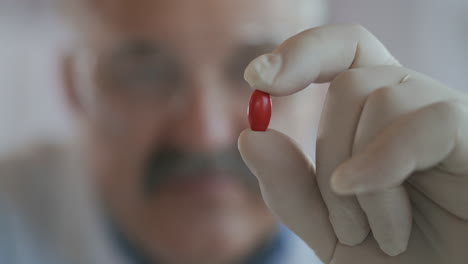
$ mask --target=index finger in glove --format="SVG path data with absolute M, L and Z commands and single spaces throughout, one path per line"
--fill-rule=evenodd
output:
M 293 94 L 305 88 L 312 83 L 330 82 L 340 73 L 348 69 L 381 65 L 400 65 L 388 51 L 380 41 L 375 38 L 372 34 L 360 25 L 338 24 L 340 25 L 329 25 L 310 29 L 288 39 L 272 53 L 263 55 L 252 61 L 245 70 L 245 78 L 253 88 L 269 93 L 275 96 L 281 96 Z

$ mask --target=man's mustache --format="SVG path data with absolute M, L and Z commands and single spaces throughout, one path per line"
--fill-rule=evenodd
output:
M 257 178 L 253 175 L 245 164 L 239 152 L 236 147 L 232 147 L 223 151 L 212 153 L 193 153 L 185 151 L 173 149 L 164 149 L 150 155 L 146 163 L 144 179 L 144 189 L 146 194 L 151 195 L 156 194 L 161 187 L 170 180 L 178 180 L 171 177 L 204 177 L 209 172 L 222 172 L 223 177 L 232 177 L 236 180 L 255 192 L 259 192 Z

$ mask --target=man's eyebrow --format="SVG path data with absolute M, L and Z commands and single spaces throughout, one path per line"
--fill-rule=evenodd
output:
M 278 45 L 278 44 L 272 41 L 268 41 L 268 42 L 257 43 L 253 44 L 243 44 L 239 46 L 236 50 L 235 54 L 242 56 L 252 56 L 252 55 L 256 56 L 263 55 L 261 54 L 272 52 Z
M 142 40 L 134 40 L 132 41 L 128 41 L 121 44 L 117 46 L 117 48 L 110 53 L 110 59 L 120 61 L 123 60 L 142 59 L 160 55 L 164 55 L 163 50 L 160 45 L 148 41 Z

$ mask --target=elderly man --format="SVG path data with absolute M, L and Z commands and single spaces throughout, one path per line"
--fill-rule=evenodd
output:
M 195 264 L 272 263 L 308 263 L 316 261 L 315 253 L 284 227 L 279 226 L 263 202 L 256 179 L 245 165 L 237 149 L 237 139 L 240 132 L 248 126 L 245 112 L 250 93 L 243 76 L 243 71 L 251 59 L 263 53 L 271 51 L 285 39 L 322 21 L 324 9 L 320 1 L 297 0 L 293 2 L 262 0 L 223 1 L 215 0 L 192 1 L 188 0 L 140 0 L 98 1 L 70 0 L 61 2 L 61 8 L 75 33 L 74 45 L 64 57 L 63 69 L 67 99 L 83 132 L 88 160 L 101 205 L 115 245 L 130 263 Z M 323 93 L 323 89 L 275 101 L 278 112 L 273 126 L 295 137 L 305 145 L 313 141 L 309 136 L 316 117 L 308 103 L 312 97 Z

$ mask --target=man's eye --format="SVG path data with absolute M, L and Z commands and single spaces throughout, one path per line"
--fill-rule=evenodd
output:
M 175 91 L 179 85 L 180 79 L 180 75 L 176 68 L 165 65 L 150 65 L 141 64 L 137 65 L 127 65 L 113 68 L 109 77 L 109 79 L 112 84 L 112 89 L 131 94 L 141 96 L 167 96 L 175 92 Z
M 175 81 L 175 73 L 170 70 L 166 69 L 162 67 L 154 66 L 149 66 L 151 67 L 146 67 L 130 70 L 122 73 L 119 77 L 120 80 L 127 84 L 148 85 L 168 84 Z
M 245 69 L 252 60 L 261 55 L 265 53 L 271 52 L 275 48 L 276 44 L 267 42 L 268 43 L 260 44 L 248 45 L 242 46 L 238 49 L 227 59 L 226 69 L 226 77 L 233 82 L 238 84 L 246 84 L 244 77 L 244 73 Z
M 244 80 L 244 71 L 251 59 L 252 58 L 248 58 L 244 59 L 238 59 L 230 63 L 226 69 L 228 77 L 233 81 L 239 81 L 243 82 Z

